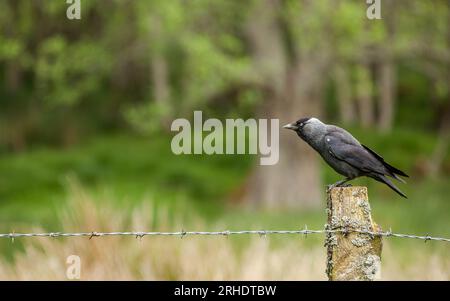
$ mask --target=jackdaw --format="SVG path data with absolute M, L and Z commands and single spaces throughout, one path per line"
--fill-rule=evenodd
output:
M 398 189 L 386 176 L 389 176 L 404 183 L 406 182 L 398 176 L 410 177 L 408 175 L 384 161 L 382 157 L 372 150 L 355 139 L 350 133 L 343 129 L 333 125 L 329 125 L 322 123 L 318 118 L 303 118 L 295 122 L 284 126 L 283 128 L 294 130 L 300 138 L 301 138 L 320 154 L 325 161 L 338 173 L 345 176 L 346 178 L 333 184 L 328 186 L 328 189 L 335 187 L 345 186 L 345 183 L 355 178 L 362 176 L 370 177 L 387 185 L 401 196 L 407 198 L 405 194 Z

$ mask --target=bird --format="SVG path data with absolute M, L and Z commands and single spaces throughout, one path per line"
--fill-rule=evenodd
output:
M 286 124 L 283 128 L 295 131 L 297 135 L 319 153 L 326 163 L 334 169 L 338 173 L 346 177 L 344 179 L 328 186 L 328 191 L 335 187 L 341 187 L 350 186 L 347 182 L 359 177 L 366 176 L 385 184 L 401 196 L 407 199 L 407 197 L 400 189 L 396 187 L 388 177 L 393 178 L 401 182 L 406 183 L 401 177 L 409 177 L 406 173 L 394 167 L 388 163 L 378 154 L 368 147 L 362 144 L 347 131 L 337 126 L 326 124 L 314 117 L 306 117 L 292 123 Z

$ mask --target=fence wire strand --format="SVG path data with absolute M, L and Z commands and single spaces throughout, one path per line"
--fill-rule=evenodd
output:
M 366 234 L 372 236 L 391 237 L 424 240 L 425 242 L 430 241 L 437 241 L 450 243 L 450 238 L 439 237 L 435 237 L 427 235 L 419 236 L 421 235 L 404 234 L 394 233 L 391 231 L 382 231 L 378 232 L 350 229 L 335 229 L 309 230 L 305 225 L 305 229 L 299 230 L 244 230 L 232 231 L 228 230 L 222 231 L 188 231 L 164 232 L 141 232 L 137 231 L 123 232 L 77 232 L 67 233 L 59 232 L 37 233 L 0 233 L 0 238 L 7 238 L 13 241 L 17 238 L 44 237 L 58 238 L 61 237 L 87 237 L 91 239 L 94 237 L 119 236 L 132 236 L 136 238 L 142 238 L 146 236 L 177 236 L 182 238 L 188 236 L 215 236 L 246 235 L 258 235 L 262 237 L 269 235 L 302 235 L 306 236 L 312 234 L 318 234 L 341 233 L 345 234 L 354 233 Z

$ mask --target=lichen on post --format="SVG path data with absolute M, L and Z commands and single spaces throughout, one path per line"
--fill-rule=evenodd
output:
M 329 280 L 364 280 L 369 281 L 379 279 L 381 274 L 381 260 L 382 240 L 381 236 L 376 236 L 364 233 L 358 233 L 351 230 L 376 232 L 381 231 L 377 224 L 373 222 L 371 215 L 371 211 L 368 199 L 367 187 L 337 187 L 328 192 L 327 206 L 328 218 L 327 229 L 332 230 L 342 230 L 338 232 L 327 233 L 325 244 L 327 248 L 327 266 L 326 270 Z

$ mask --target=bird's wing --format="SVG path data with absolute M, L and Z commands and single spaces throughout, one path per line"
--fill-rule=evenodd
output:
M 389 171 L 393 173 L 394 178 L 399 179 L 397 180 L 403 181 L 402 179 L 395 176 L 395 174 L 397 174 L 405 177 L 409 177 L 407 174 L 400 170 L 385 162 L 384 158 L 368 147 L 364 145 L 362 145 L 364 148 L 365 149 L 369 152 L 385 165 Z
M 334 137 L 338 138 L 344 142 L 348 144 L 356 145 L 357 146 L 361 146 L 360 142 L 349 133 L 349 132 L 342 128 L 332 125 L 327 125 L 327 129 L 328 133 Z
M 378 159 L 365 149 L 351 136 L 351 140 L 345 133 L 333 131 L 325 136 L 325 144 L 329 153 L 336 158 L 347 163 L 357 169 L 367 173 L 374 172 L 382 175 L 387 173 L 383 164 Z

